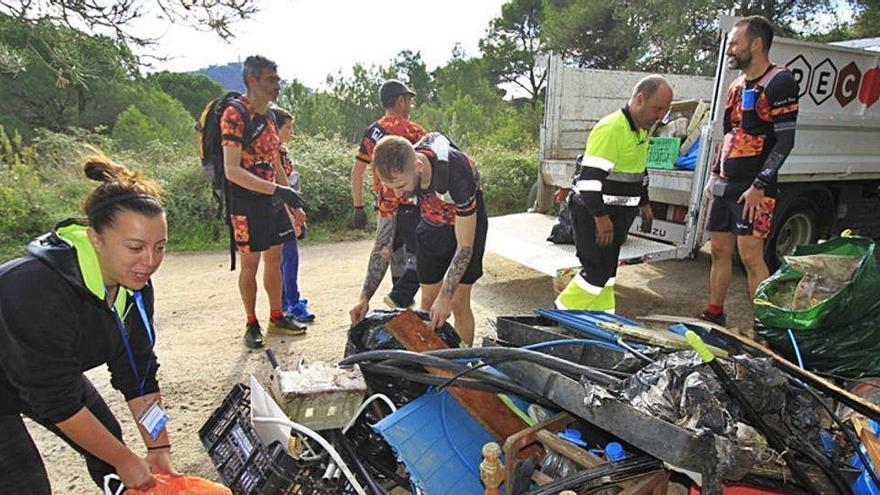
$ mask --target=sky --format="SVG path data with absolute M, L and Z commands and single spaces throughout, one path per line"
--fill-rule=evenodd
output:
M 153 18 L 140 18 L 137 28 L 139 34 L 162 38 L 147 53 L 168 57 L 168 61 L 154 61 L 152 70 L 191 71 L 209 66 L 242 60 L 250 54 L 262 54 L 279 64 L 279 75 L 288 80 L 295 78 L 310 87 L 322 87 L 327 75 L 342 70 L 347 76 L 355 63 L 385 65 L 402 50 L 420 51 L 430 71 L 449 60 L 454 46 L 459 42 L 467 55 L 478 55 L 478 40 L 485 36 L 490 21 L 500 15 L 503 0 L 446 0 L 442 1 L 402 0 L 347 1 L 339 0 L 258 0 L 261 11 L 250 20 L 237 23 L 232 27 L 236 38 L 229 45 L 213 33 L 197 31 L 187 26 L 171 25 Z

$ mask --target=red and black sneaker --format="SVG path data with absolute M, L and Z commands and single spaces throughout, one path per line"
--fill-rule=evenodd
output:
M 724 327 L 726 326 L 726 317 L 724 313 L 715 314 L 711 313 L 707 310 L 706 310 L 694 316 L 698 319 L 705 321 Z

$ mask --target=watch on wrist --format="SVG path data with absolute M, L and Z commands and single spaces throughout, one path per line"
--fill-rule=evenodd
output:
M 752 188 L 753 187 L 758 190 L 762 190 L 762 191 L 766 189 L 767 185 L 765 182 L 759 179 L 755 179 L 752 184 Z

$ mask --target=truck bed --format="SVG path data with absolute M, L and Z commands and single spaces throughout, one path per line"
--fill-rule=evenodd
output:
M 518 213 L 509 215 L 490 217 L 486 249 L 545 274 L 553 276 L 558 269 L 580 266 L 574 244 L 554 244 L 546 240 L 557 217 L 538 213 Z M 676 250 L 675 246 L 630 234 L 621 251 L 619 258 L 622 264 L 632 264 L 644 261 L 665 259 L 674 257 Z

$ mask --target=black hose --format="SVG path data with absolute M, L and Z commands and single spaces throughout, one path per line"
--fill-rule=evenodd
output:
M 458 381 L 452 386 L 471 389 L 498 394 L 512 394 L 546 406 L 552 406 L 552 404 L 544 398 L 525 388 L 512 383 L 501 386 L 496 386 L 477 380 L 466 379 Z M 399 377 L 415 382 L 436 386 L 442 385 L 447 381 L 445 377 L 403 369 L 382 364 L 364 363 L 360 365 L 363 370 L 367 372 Z
M 388 495 L 388 492 L 383 489 L 372 477 L 366 468 L 356 454 L 353 447 L 350 442 L 338 429 L 334 431 L 337 443 L 341 446 L 351 462 L 354 466 L 366 484 L 372 495 Z
M 830 416 L 838 425 L 849 443 L 854 446 L 857 454 L 865 467 L 875 486 L 880 487 L 880 480 L 877 475 L 871 467 L 869 460 L 859 447 L 861 441 L 855 437 L 839 416 L 836 414 L 814 390 L 803 382 L 793 378 L 794 382 L 809 393 L 814 399 L 818 403 L 823 407 Z M 880 469 L 880 467 L 875 468 Z
M 490 347 L 446 349 L 431 351 L 425 353 L 433 356 L 451 359 L 488 358 L 495 360 L 520 360 L 527 361 L 570 376 L 583 377 L 607 387 L 620 384 L 620 380 L 592 367 L 582 365 L 550 355 L 534 351 L 518 348 Z
M 381 361 L 386 365 L 397 365 L 396 361 L 411 362 L 425 366 L 438 368 L 456 373 L 471 369 L 466 365 L 424 353 L 396 350 L 381 350 L 379 351 L 369 351 L 353 355 L 340 362 L 341 365 L 356 364 L 365 361 Z M 482 371 L 474 371 L 472 378 L 504 388 L 514 387 L 524 393 L 527 389 L 509 380 L 493 374 Z M 530 390 L 528 394 L 534 394 Z
M 554 481 L 529 492 L 528 495 L 547 495 L 556 494 L 565 489 L 578 489 L 585 488 L 585 484 L 592 482 L 597 482 L 603 485 L 614 483 L 656 470 L 661 469 L 663 465 L 659 460 L 646 456 L 639 456 L 612 463 L 607 463 L 580 471 L 568 477 Z

